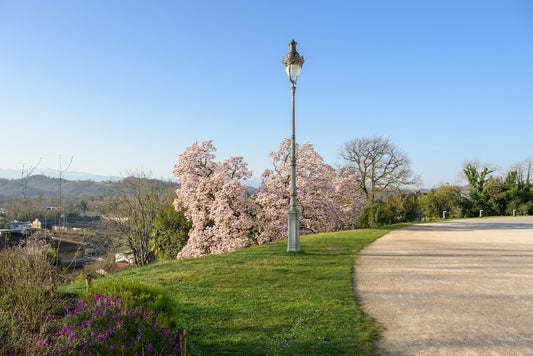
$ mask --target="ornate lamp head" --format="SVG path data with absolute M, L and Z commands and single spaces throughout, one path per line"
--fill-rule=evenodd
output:
M 299 55 L 296 49 L 297 42 L 293 39 L 289 44 L 290 48 L 289 52 L 285 58 L 283 58 L 282 62 L 286 67 L 286 71 L 292 83 L 295 84 L 301 68 L 304 62 L 304 58 Z

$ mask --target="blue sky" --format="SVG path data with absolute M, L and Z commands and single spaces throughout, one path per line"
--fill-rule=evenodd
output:
M 281 62 L 293 37 L 298 43 L 298 51 L 305 58 L 296 93 L 296 141 L 309 141 L 328 164 L 337 165 L 340 145 L 356 137 L 385 136 L 407 153 L 413 170 L 421 175 L 426 188 L 445 182 L 455 183 L 465 160 L 478 160 L 501 168 L 502 175 L 514 162 L 533 156 L 533 2 L 525 0 L 475 1 L 219 1 L 0 1 L 0 169 L 20 169 L 40 161 L 39 167 L 58 169 L 58 158 L 74 157 L 70 170 L 117 177 L 142 168 L 159 178 L 169 178 L 179 154 L 195 141 L 213 139 L 220 160 L 230 156 L 243 156 L 256 177 L 272 165 L 268 153 L 276 149 L 283 138 L 290 136 L 290 84 Z

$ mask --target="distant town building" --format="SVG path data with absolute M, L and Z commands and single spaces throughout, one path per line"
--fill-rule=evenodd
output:
M 9 223 L 8 229 L 12 231 L 13 232 L 15 232 L 23 234 L 27 232 L 30 228 L 30 223 L 17 221 L 16 220 Z
M 123 253 L 116 253 L 115 256 L 115 263 L 117 267 L 122 268 L 134 264 L 134 259 L 133 254 Z
M 42 223 L 37 219 L 36 219 L 30 224 L 30 228 L 33 229 L 40 230 L 42 227 Z

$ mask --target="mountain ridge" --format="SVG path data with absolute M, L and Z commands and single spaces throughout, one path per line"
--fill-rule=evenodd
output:
M 111 193 L 113 186 L 121 182 L 123 180 L 91 181 L 93 180 L 72 180 L 50 177 L 40 174 L 25 177 L 24 182 L 26 191 L 24 195 L 31 197 L 40 195 L 45 196 L 50 196 L 59 195 L 60 185 L 61 187 L 61 194 L 65 196 L 81 197 L 88 196 L 99 196 Z M 0 178 L 0 195 L 7 196 L 24 196 L 22 178 L 13 179 Z M 165 181 L 159 180 L 168 188 L 177 188 L 178 182 Z
M 100 182 L 103 181 L 113 181 L 120 180 L 122 177 L 112 176 L 106 176 L 95 174 L 83 172 L 66 171 L 60 172 L 58 169 L 45 168 L 43 169 L 35 169 L 33 175 L 43 175 L 52 178 L 59 178 L 61 172 L 61 174 L 62 178 L 68 180 L 88 180 Z M 0 178 L 7 179 L 21 179 L 22 171 L 13 169 L 4 169 L 0 168 Z

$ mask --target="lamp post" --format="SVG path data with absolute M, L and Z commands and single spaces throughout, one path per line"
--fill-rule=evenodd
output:
M 282 61 L 286 68 L 286 71 L 292 84 L 291 88 L 292 104 L 292 124 L 291 147 L 291 156 L 290 154 L 291 168 L 290 195 L 290 204 L 288 212 L 288 243 L 287 252 L 300 252 L 299 221 L 299 212 L 297 206 L 296 173 L 296 159 L 295 136 L 295 95 L 297 78 L 304 61 L 304 58 L 300 56 L 296 50 L 297 43 L 293 39 L 289 44 L 290 50 L 286 57 Z

